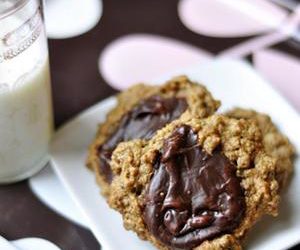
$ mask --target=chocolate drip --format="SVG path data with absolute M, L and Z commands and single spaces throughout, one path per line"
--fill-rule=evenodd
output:
M 170 247 L 182 249 L 190 249 L 200 245 L 204 241 L 218 236 L 224 233 L 230 233 L 238 226 L 245 210 L 245 202 L 239 179 L 235 174 L 236 170 L 235 166 L 222 154 L 220 150 L 216 150 L 212 155 L 207 154 L 198 144 L 198 137 L 189 126 L 183 125 L 175 130 L 171 136 L 165 142 L 161 153 L 159 153 L 155 167 L 155 171 L 145 197 L 144 220 L 152 234 L 159 240 Z
M 187 104 L 185 99 L 172 97 L 170 98 L 164 98 L 160 96 L 154 96 L 142 101 L 132 110 L 123 116 L 119 125 L 116 130 L 99 149 L 100 171 L 106 178 L 107 182 L 111 182 L 113 177 L 110 165 L 111 156 L 118 143 L 134 139 L 150 139 L 156 131 L 177 118 L 187 109 Z

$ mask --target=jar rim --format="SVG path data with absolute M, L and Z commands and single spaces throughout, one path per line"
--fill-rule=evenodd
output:
M 8 7 L 8 8 L 2 10 L 2 12 L 0 9 L 0 21 L 5 18 L 11 15 L 16 12 L 20 9 L 24 7 L 30 0 L 19 0 L 17 1 L 13 4 L 14 5 Z

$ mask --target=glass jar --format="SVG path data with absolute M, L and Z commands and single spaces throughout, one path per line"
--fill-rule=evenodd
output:
M 42 4 L 39 0 L 1 0 L 0 3 L 0 184 L 10 183 L 22 180 L 29 177 L 41 169 L 49 161 L 48 150 L 49 144 L 53 130 L 53 122 L 48 54 L 47 40 L 44 26 Z

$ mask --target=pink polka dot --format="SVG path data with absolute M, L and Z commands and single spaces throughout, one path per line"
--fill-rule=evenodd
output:
M 300 62 L 294 57 L 288 55 L 288 54 L 271 49 L 267 49 L 255 53 L 253 57 L 255 65 L 259 72 L 265 77 L 282 93 L 293 103 L 296 108 L 300 111 L 300 98 L 299 100 L 300 86 L 299 82 L 300 76 Z
M 137 82 L 152 81 L 158 77 L 190 66 L 191 65 L 201 63 L 210 59 L 211 55 L 207 52 L 192 46 L 176 40 L 156 35 L 140 34 L 135 34 L 122 37 L 114 41 L 105 48 L 99 58 L 99 68 L 100 72 L 107 82 L 117 89 L 124 89 Z
M 278 27 L 287 16 L 289 12 L 266 0 L 204 0 L 182 0 L 179 2 L 178 9 L 179 17 L 185 26 L 196 33 L 214 37 L 236 37 L 253 35 L 268 31 L 277 27 Z

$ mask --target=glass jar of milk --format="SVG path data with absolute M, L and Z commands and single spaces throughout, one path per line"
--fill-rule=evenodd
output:
M 43 22 L 42 5 L 39 0 L 0 0 L 0 184 L 11 183 L 24 179 L 32 175 L 41 169 L 48 162 L 48 147 L 53 129 L 53 124 L 50 81 L 47 42 Z

